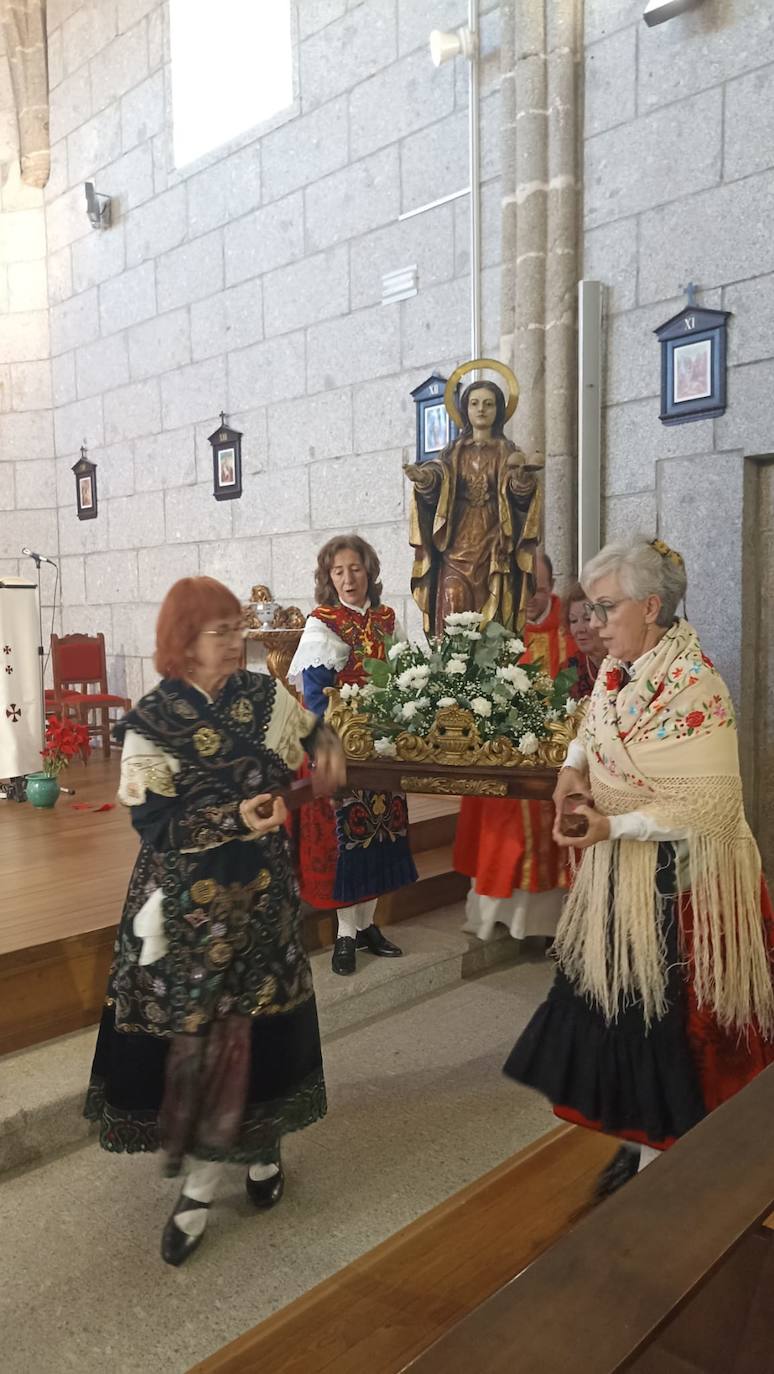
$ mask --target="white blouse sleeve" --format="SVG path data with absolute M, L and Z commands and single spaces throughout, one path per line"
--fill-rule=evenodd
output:
M 567 756 L 561 768 L 572 768 L 580 772 L 587 772 L 588 766 L 585 745 L 577 738 L 572 740 L 568 748 Z
M 306 621 L 301 639 L 288 671 L 288 680 L 295 684 L 301 682 L 303 671 L 308 668 L 322 666 L 338 672 L 347 664 L 351 650 L 328 625 L 311 615 Z
M 175 776 L 181 770 L 179 761 L 166 753 L 156 744 L 147 740 L 130 729 L 126 733 L 121 758 L 121 766 L 118 798 L 121 803 L 129 807 L 144 804 L 148 790 L 160 796 L 176 797 Z
M 678 827 L 666 828 L 658 823 L 654 818 L 642 812 L 636 811 L 609 817 L 610 827 L 610 840 L 627 839 L 658 842 L 677 841 L 687 838 L 688 828 Z

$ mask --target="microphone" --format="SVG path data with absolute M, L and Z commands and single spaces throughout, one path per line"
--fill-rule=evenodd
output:
M 41 555 L 25 546 L 21 549 L 22 555 L 30 557 L 37 562 L 47 562 L 52 566 L 57 567 L 57 564 L 47 556 Z

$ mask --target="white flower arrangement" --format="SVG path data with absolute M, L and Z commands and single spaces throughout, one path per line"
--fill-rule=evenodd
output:
M 395 661 L 411 647 L 408 641 L 397 641 L 389 648 L 387 656 L 389 661 Z
M 492 713 L 492 701 L 482 696 L 478 696 L 471 699 L 471 709 L 478 716 L 486 718 L 490 717 Z
M 504 736 L 517 743 L 521 754 L 534 754 L 549 733 L 549 723 L 572 717 L 577 706 L 567 695 L 576 673 L 568 669 L 553 681 L 540 664 L 520 663 L 525 648 L 521 639 L 495 622 L 482 627 L 480 614 L 462 611 L 447 616 L 443 636 L 429 639 L 429 647 L 402 640 L 388 645 L 386 660 L 365 660 L 369 681 L 361 691 L 340 692 L 343 700 L 358 699 L 356 704 L 379 734 L 375 744 L 377 755 L 394 757 L 394 737 L 404 730 L 424 737 L 430 730 L 439 710 L 456 706 L 473 712 L 482 742 Z

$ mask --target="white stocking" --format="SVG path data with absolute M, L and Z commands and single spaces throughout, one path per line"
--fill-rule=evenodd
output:
M 203 1205 L 186 1210 L 176 1211 L 174 1216 L 175 1225 L 189 1236 L 202 1235 L 207 1223 L 209 1205 L 213 1198 L 224 1166 L 220 1162 L 193 1161 L 184 1181 L 181 1196 Z
M 659 1156 L 661 1152 L 643 1144 L 640 1148 L 640 1157 L 638 1171 L 639 1173 L 648 1165 Z
M 356 903 L 351 906 L 338 910 L 338 937 L 348 937 L 354 939 L 357 932 L 367 929 L 372 923 L 378 899 L 373 899 L 366 902 Z
M 256 1163 L 250 1165 L 248 1171 L 250 1179 L 254 1181 L 263 1181 L 270 1178 L 279 1172 L 279 1166 L 275 1163 L 265 1165 Z

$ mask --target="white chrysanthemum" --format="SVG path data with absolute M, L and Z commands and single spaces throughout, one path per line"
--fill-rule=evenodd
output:
M 526 732 L 518 742 L 518 750 L 522 755 L 527 756 L 534 754 L 540 745 L 537 736 L 532 732 Z
M 439 698 L 437 704 L 439 708 L 447 708 L 457 706 L 457 699 L 454 697 L 448 697 Z
M 388 652 L 388 658 L 390 661 L 394 661 L 411 647 L 407 641 L 398 641 L 392 645 Z
M 529 690 L 530 686 L 530 681 L 529 676 L 524 669 L 516 664 L 509 664 L 496 668 L 496 676 L 502 680 L 509 682 L 516 691 L 525 692 Z
M 525 648 L 523 641 L 520 638 L 516 637 L 509 639 L 506 643 L 506 652 L 515 657 L 519 656 L 524 652 Z
M 461 637 L 471 641 L 479 640 L 483 637 L 480 632 L 472 629 L 461 629 L 459 633 Z
M 455 675 L 465 675 L 467 666 L 464 660 L 455 657 L 451 657 L 445 668 L 446 675 L 454 676 Z
M 431 670 L 428 664 L 421 664 L 416 666 L 411 670 L 414 675 L 414 681 L 419 686 L 425 685 L 430 676 Z
M 360 687 L 356 684 L 344 684 L 340 690 L 340 696 L 343 701 L 348 701 L 357 697 L 360 695 Z
M 458 613 L 458 623 L 465 627 L 471 628 L 480 624 L 482 617 L 481 612 L 470 611 Z
M 578 709 L 578 702 L 571 697 L 568 697 L 565 704 L 565 712 L 566 716 L 571 717 L 575 715 Z
M 418 706 L 415 701 L 410 701 L 402 705 L 400 712 L 401 718 L 405 720 L 411 720 L 417 712 Z
M 374 748 L 376 753 L 383 757 L 395 757 L 397 753 L 396 743 L 390 738 L 385 736 L 379 738 L 374 741 Z
M 410 689 L 414 682 L 414 669 L 410 667 L 406 669 L 398 675 L 395 681 L 397 686 L 401 690 L 406 690 Z
M 482 717 L 487 717 L 491 716 L 492 708 L 492 704 L 487 698 L 479 696 L 471 700 L 471 706 L 474 713 Z
M 553 708 L 549 708 L 546 713 L 546 720 L 551 722 L 556 721 L 560 719 L 560 712 Z

